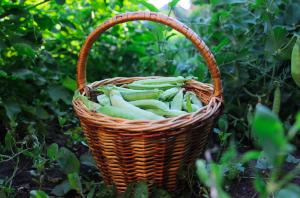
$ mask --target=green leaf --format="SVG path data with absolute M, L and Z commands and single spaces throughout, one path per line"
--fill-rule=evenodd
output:
M 13 45 L 15 49 L 18 53 L 20 55 L 28 56 L 29 57 L 33 58 L 35 55 L 36 54 L 34 50 L 29 44 L 25 43 L 17 43 Z
M 60 148 L 58 156 L 58 163 L 62 170 L 67 174 L 76 172 L 77 174 L 79 171 L 80 165 L 79 161 L 74 153 L 68 149 L 64 147 Z
M 5 110 L 6 110 L 6 114 L 8 118 L 12 121 L 14 121 L 16 118 L 17 114 L 21 112 L 21 109 L 18 103 L 11 101 L 5 101 L 7 102 L 3 102 Z
M 261 194 L 265 194 L 266 192 L 266 184 L 261 176 L 256 176 L 254 179 L 254 184 L 255 190 Z
M 44 191 L 40 190 L 31 190 L 30 193 L 30 198 L 48 198 L 48 196 Z
M 79 173 L 69 173 L 68 176 L 68 180 L 71 186 L 71 188 L 76 190 L 77 192 L 82 193 L 82 186 L 79 175 L 77 174 Z
M 258 159 L 257 160 L 255 167 L 259 169 L 265 170 L 267 169 L 271 169 L 273 168 L 272 161 L 273 160 L 270 160 L 264 152 L 261 152 L 261 153 Z
M 15 141 L 14 137 L 11 132 L 7 132 L 5 136 L 5 150 L 10 151 L 15 147 Z
M 52 189 L 51 193 L 57 196 L 62 196 L 69 192 L 71 190 L 71 186 L 69 182 L 67 181 L 69 180 L 66 180 L 61 183 L 55 186 L 53 190 Z
M 243 154 L 240 161 L 243 163 L 246 163 L 252 160 L 254 160 L 258 159 L 261 154 L 261 151 L 249 151 Z
M 63 79 L 62 84 L 65 88 L 72 90 L 70 91 L 75 91 L 77 87 L 77 85 L 76 81 L 68 76 L 67 77 Z
M 228 125 L 227 116 L 224 115 L 220 117 L 218 121 L 218 127 L 224 132 L 226 132 L 228 129 Z
M 24 80 L 29 79 L 33 80 L 34 78 L 37 74 L 31 70 L 27 69 L 22 69 L 18 70 L 12 73 L 13 77 L 14 77 Z
M 275 194 L 275 198 L 300 198 L 300 187 L 297 185 L 293 184 L 289 184 L 288 186 L 282 189 L 277 193 Z
M 199 178 L 205 185 L 209 187 L 211 184 L 210 175 L 209 177 L 208 171 L 206 167 L 205 161 L 203 160 L 197 160 L 196 162 L 196 166 L 197 170 L 196 172 Z
M 8 76 L 6 72 L 2 70 L 0 70 L 0 78 L 6 78 Z
M 209 2 L 213 5 L 218 5 L 233 4 L 242 3 L 246 3 L 246 0 L 212 0 Z
M 270 162 L 274 162 L 276 160 L 276 156 L 281 155 L 287 152 L 288 148 L 288 145 L 286 137 L 284 135 L 284 130 L 282 124 L 276 115 L 270 110 L 266 107 L 260 104 L 259 103 L 256 107 L 256 113 L 253 122 L 253 132 L 258 141 L 258 143 L 263 149 L 266 155 Z
M 172 9 L 175 7 L 176 7 L 176 6 L 180 0 L 173 0 L 168 4 L 171 10 Z
M 171 198 L 171 195 L 166 191 L 162 189 L 155 188 L 153 191 L 151 196 L 153 197 L 162 198 Z
M 54 26 L 55 24 L 51 17 L 47 15 L 43 14 L 43 15 L 39 13 L 39 14 L 34 15 L 34 19 L 40 28 L 44 30 L 45 29 L 51 30 Z
M 135 183 L 130 183 L 127 187 L 124 193 L 123 192 L 121 198 L 131 198 L 134 191 L 134 189 Z
M 58 145 L 55 143 L 54 143 L 50 145 L 47 150 L 47 156 L 52 160 L 56 160 L 58 155 Z
M 147 183 L 144 181 L 140 181 L 142 182 L 138 182 L 136 185 L 135 189 L 134 198 L 148 198 L 149 196 Z
M 136 0 L 136 2 L 141 4 L 150 10 L 150 11 L 157 12 L 160 10 L 158 9 L 152 4 L 144 0 Z
M 96 164 L 91 154 L 89 153 L 91 152 L 88 152 L 84 153 L 84 154 L 80 156 L 80 160 L 81 164 L 82 164 L 96 168 L 97 168 Z
M 286 162 L 291 163 L 297 164 L 300 163 L 300 159 L 293 156 L 294 155 L 288 154 L 287 159 L 286 157 Z
M 54 101 L 62 100 L 63 101 L 67 104 L 71 104 L 71 96 L 69 92 L 63 87 L 59 86 L 50 86 L 48 90 L 48 93 L 51 99 Z
M 55 0 L 57 4 L 61 5 L 65 4 L 66 0 Z

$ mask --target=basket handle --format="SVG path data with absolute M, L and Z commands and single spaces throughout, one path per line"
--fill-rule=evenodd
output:
M 200 37 L 192 30 L 185 25 L 175 19 L 159 13 L 151 12 L 131 12 L 118 15 L 108 20 L 96 28 L 87 38 L 80 51 L 80 52 L 77 64 L 77 85 L 79 90 L 82 91 L 86 84 L 86 68 L 87 58 L 90 50 L 92 46 L 95 41 L 100 35 L 103 32 L 115 25 L 129 21 L 142 20 L 154 21 L 160 23 L 164 24 L 176 30 L 184 35 L 193 43 L 205 60 L 211 75 L 213 81 L 214 89 L 214 96 L 223 97 L 222 83 L 221 82 L 220 73 L 214 57 L 206 45 Z

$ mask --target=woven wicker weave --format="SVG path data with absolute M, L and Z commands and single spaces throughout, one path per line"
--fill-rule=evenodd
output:
M 190 80 L 186 83 L 185 89 L 194 91 L 198 97 L 207 105 L 196 112 L 180 116 L 157 121 L 141 120 L 129 120 L 111 117 L 102 114 L 89 111 L 80 100 L 74 100 L 73 105 L 76 113 L 80 120 L 82 128 L 87 139 L 90 149 L 106 183 L 115 185 L 118 191 L 122 192 L 126 189 L 127 185 L 133 182 L 146 179 L 149 183 L 158 185 L 172 191 L 176 185 L 176 175 L 179 170 L 194 162 L 206 145 L 208 135 L 211 130 L 215 120 L 221 111 L 223 103 L 222 88 L 219 71 L 213 56 L 203 41 L 190 29 L 183 24 L 176 20 L 161 14 L 149 12 L 136 12 L 119 15 L 107 21 L 94 30 L 88 37 L 81 49 L 77 67 L 77 81 L 79 90 L 84 94 L 89 95 L 91 89 L 107 84 L 124 84 L 137 80 L 157 77 L 136 77 L 126 78 L 120 77 L 98 81 L 86 86 L 86 65 L 88 54 L 92 45 L 102 32 L 117 24 L 128 21 L 139 20 L 147 20 L 154 21 L 165 24 L 175 29 L 185 35 L 193 43 L 205 60 L 211 74 L 213 85 L 198 82 L 194 80 Z

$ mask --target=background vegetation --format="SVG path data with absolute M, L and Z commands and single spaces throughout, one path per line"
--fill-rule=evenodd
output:
M 290 63 L 291 51 L 300 33 L 300 0 L 194 0 L 190 11 L 175 5 L 179 2 L 174 0 L 159 10 L 153 5 L 143 0 L 99 0 L 95 1 L 49 0 L 40 1 L 32 0 L 1 0 L 0 5 L 0 74 L 0 197 L 47 197 L 47 194 L 56 196 L 115 197 L 115 189 L 104 185 L 92 159 L 71 105 L 71 98 L 76 86 L 75 78 L 77 57 L 81 46 L 87 36 L 95 27 L 116 14 L 130 11 L 149 10 L 169 14 L 189 26 L 200 35 L 214 53 L 222 74 L 225 98 L 225 109 L 212 134 L 209 146 L 202 160 L 197 161 L 197 170 L 180 176 L 181 183 L 178 195 L 182 197 L 257 197 L 300 197 L 299 162 L 299 135 L 296 134 L 300 127 L 300 116 L 295 116 L 300 107 L 300 90 L 291 78 Z M 182 75 L 195 75 L 199 81 L 210 82 L 210 77 L 203 61 L 196 50 L 187 39 L 167 27 L 150 22 L 132 22 L 116 26 L 102 35 L 93 47 L 88 62 L 88 82 L 117 76 Z M 137 183 L 135 190 L 130 188 L 124 198 L 133 191 L 132 195 L 137 197 L 148 196 L 146 183 Z M 281 95 L 279 114 L 272 112 L 264 106 L 271 107 Z M 169 194 L 161 189 L 155 189 L 151 197 L 169 197 Z M 274 97 L 275 88 L 278 94 Z

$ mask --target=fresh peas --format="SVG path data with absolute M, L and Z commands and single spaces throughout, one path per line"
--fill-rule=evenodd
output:
M 164 77 L 152 79 L 140 80 L 127 84 L 123 84 L 122 86 L 108 85 L 97 87 L 96 91 L 100 93 L 97 97 L 97 103 L 86 98 L 88 97 L 81 95 L 77 90 L 74 95 L 73 100 L 81 100 L 86 107 L 91 111 L 92 111 L 104 114 L 108 116 L 132 120 L 161 120 L 167 118 L 179 116 L 194 112 L 203 106 L 201 101 L 194 92 L 184 90 L 183 85 L 188 78 L 180 77 Z
M 131 88 L 129 89 L 145 90 L 149 90 L 156 89 L 165 90 L 170 89 L 175 87 L 179 87 L 183 85 L 184 84 L 142 84 L 130 83 L 132 84 L 128 84 L 127 87 Z
M 110 97 L 112 105 L 115 106 L 122 108 L 133 113 L 141 118 L 141 120 L 158 120 L 165 119 L 161 116 L 160 116 L 148 111 L 146 111 L 135 106 L 124 100 L 121 95 L 119 91 L 113 90 L 110 93 Z
M 292 77 L 297 86 L 300 87 L 300 37 L 298 37 L 296 42 L 294 46 L 292 51 L 291 62 L 291 71 Z
M 111 105 L 109 97 L 104 94 L 100 95 L 98 95 L 97 98 L 98 103 L 101 105 L 106 106 L 110 106 Z
M 126 119 L 135 120 L 141 119 L 142 118 L 138 116 L 140 115 L 137 115 L 125 109 L 113 106 L 104 106 L 97 109 L 97 112 L 102 113 L 109 116 L 114 117 L 122 118 Z
M 149 85 L 153 85 L 170 84 L 181 84 L 185 82 L 187 80 L 184 77 L 180 76 L 176 77 L 162 77 L 153 79 L 139 80 L 134 82 L 134 84 L 140 84 Z
M 144 109 L 146 108 L 150 109 L 150 108 L 154 109 L 158 109 L 166 111 L 170 110 L 169 109 L 169 108 L 165 103 L 158 100 L 150 99 L 148 100 L 140 100 L 129 102 L 132 104 L 136 106 Z
M 178 92 L 180 89 L 178 87 L 175 87 L 168 89 L 165 91 L 160 95 L 160 99 L 164 101 L 172 99 Z
M 172 101 L 170 103 L 171 109 L 174 110 L 182 110 L 183 102 L 183 89 L 181 89 L 174 97 Z

